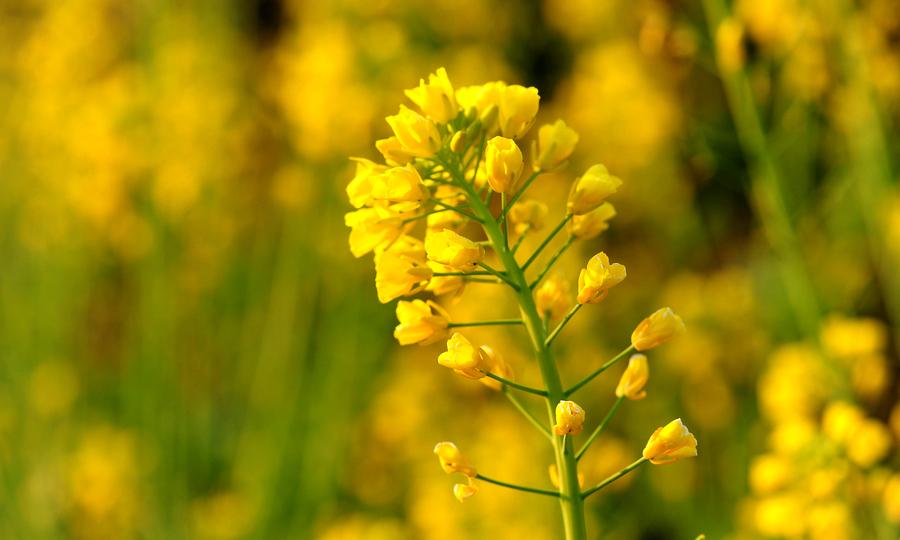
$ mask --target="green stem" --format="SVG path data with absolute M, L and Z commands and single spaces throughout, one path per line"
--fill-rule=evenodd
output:
M 567 214 L 565 218 L 560 223 L 548 236 L 521 268 L 523 271 L 529 267 L 531 263 L 535 260 L 546 246 L 565 225 L 572 218 L 572 214 Z
M 453 209 L 447 208 L 442 208 L 444 209 L 430 211 L 410 218 L 408 218 L 402 221 L 402 224 L 404 224 L 424 218 L 430 215 L 446 212 Z
M 475 278 L 468 278 L 468 277 L 463 280 L 466 282 L 488 283 L 493 284 L 506 284 L 501 280 L 497 279 Z
M 516 485 L 503 482 L 486 477 L 481 474 L 477 474 L 476 478 L 486 482 L 517 490 L 556 497 L 560 497 L 560 493 L 558 492 Z
M 516 383 L 503 378 L 498 376 L 493 373 L 488 373 L 486 376 L 502 383 L 513 388 L 529 393 L 545 397 L 549 394 L 544 390 L 540 390 Z
M 578 303 L 566 314 L 564 318 L 554 330 L 547 338 L 545 341 L 545 346 L 549 347 L 555 338 L 566 324 L 578 311 L 582 306 L 582 304 Z
M 564 393 L 565 398 L 569 396 L 589 382 L 598 375 L 613 365 L 628 354 L 635 350 L 633 345 L 631 345 L 614 358 L 602 366 L 597 370 L 572 387 Z
M 616 473 L 592 488 L 586 491 L 581 496 L 585 498 L 602 488 L 625 475 L 626 474 L 639 466 L 648 460 L 642 457 L 640 459 Z
M 566 250 L 573 244 L 575 240 L 575 236 L 570 236 L 566 243 L 548 263 L 538 276 L 529 286 L 529 288 L 534 289 L 543 278 L 553 265 Z
M 502 273 L 492 268 L 482 261 L 479 265 L 483 268 L 489 273 L 499 278 L 508 284 L 515 289 L 518 289 L 518 285 L 516 283 L 509 279 Z
M 582 456 L 607 425 L 616 411 L 624 400 L 624 397 L 619 397 L 599 426 L 597 427 L 588 440 L 576 454 L 576 461 L 581 459 Z
M 503 221 L 504 245 L 506 249 L 509 249 L 509 241 L 508 220 L 504 219 Z M 506 216 L 507 202 L 507 193 L 503 192 L 501 195 L 501 206 L 502 216 Z
M 522 319 L 502 319 L 500 320 L 479 321 L 460 323 L 449 323 L 448 328 L 460 327 L 481 326 L 504 325 L 510 325 L 523 324 Z
M 505 217 L 507 213 L 509 208 L 513 206 L 521 196 L 527 190 L 530 185 L 543 171 L 539 170 L 533 173 L 531 177 L 526 181 L 511 200 L 508 207 L 504 209 L 500 217 L 500 221 Z
M 433 203 L 446 209 L 454 211 L 472 220 L 481 223 L 482 219 L 464 210 L 460 207 L 456 207 L 451 205 L 446 204 L 437 199 L 433 198 L 429 198 L 428 201 Z
M 509 389 L 507 386 L 503 386 L 502 391 L 517 409 L 549 440 L 552 442 L 553 439 L 550 430 L 534 417 L 515 396 Z
M 494 275 L 489 272 L 474 271 L 469 273 L 459 272 L 436 272 L 432 275 L 436 277 L 453 276 L 485 276 Z
M 527 223 L 525 229 L 518 239 L 515 245 L 511 251 L 514 255 L 515 254 L 525 237 L 532 227 L 532 223 Z

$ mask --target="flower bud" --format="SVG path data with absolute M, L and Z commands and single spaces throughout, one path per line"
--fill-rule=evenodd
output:
M 423 290 L 434 273 L 424 262 L 400 253 L 392 245 L 392 248 L 376 254 L 375 260 L 376 272 L 375 284 L 378 298 L 381 303 L 387 303 L 399 297 L 415 294 Z
M 444 471 L 448 473 L 459 472 L 470 478 L 477 477 L 477 470 L 468 458 L 462 455 L 454 444 L 450 442 L 441 442 L 436 445 L 434 452 L 439 458 L 440 464 Z
M 605 202 L 593 210 L 585 214 L 573 216 L 567 224 L 567 229 L 570 235 L 579 240 L 586 240 L 594 238 L 609 228 L 608 221 L 616 216 L 616 210 L 610 202 Z
M 440 147 L 441 137 L 433 121 L 412 111 L 401 104 L 399 113 L 386 119 L 400 143 L 402 151 L 411 156 L 425 158 L 431 157 Z
M 566 125 L 563 120 L 559 119 L 553 124 L 547 124 L 541 127 L 538 133 L 538 139 L 532 142 L 532 163 L 535 171 L 554 172 L 564 167 L 567 159 L 573 151 L 579 139 L 578 134 Z
M 396 308 L 396 314 L 400 324 L 395 328 L 394 336 L 402 346 L 417 343 L 421 345 L 428 345 L 447 338 L 450 332 L 448 328 L 450 320 L 449 314 L 440 306 L 431 300 L 427 301 L 418 300 L 408 301 L 399 301 Z
M 653 433 L 643 451 L 642 456 L 654 464 L 663 464 L 674 463 L 677 459 L 697 456 L 697 442 L 695 438 L 683 424 L 679 418 L 658 429 Z
M 576 435 L 580 434 L 583 429 L 582 423 L 585 417 L 585 411 L 573 401 L 560 401 L 556 408 L 556 425 L 553 426 L 553 432 L 558 435 L 562 435 L 569 434 Z
M 559 480 L 558 472 L 557 468 L 555 464 L 551 464 L 549 467 L 549 474 L 551 482 L 554 487 L 558 488 L 560 487 Z M 583 487 L 585 477 L 583 473 L 579 472 L 578 471 L 577 475 L 579 487 Z
M 504 193 L 510 193 L 514 191 L 524 166 L 522 153 L 513 140 L 502 137 L 495 137 L 488 142 L 485 150 L 486 160 L 487 179 L 491 187 L 495 192 Z
M 882 504 L 888 521 L 896 525 L 900 524 L 900 474 L 896 473 L 888 480 L 885 486 L 882 497 Z
M 470 477 L 468 485 L 458 483 L 454 485 L 453 493 L 456 498 L 461 502 L 462 502 L 475 494 L 478 490 L 477 486 L 476 486 Z
M 893 441 L 890 430 L 879 420 L 872 418 L 865 418 L 854 431 L 847 444 L 847 454 L 851 461 L 864 469 L 868 469 L 886 457 L 890 451 Z
M 476 348 L 462 334 L 456 333 L 447 342 L 448 350 L 440 355 L 438 359 L 438 364 L 452 369 L 457 373 L 467 378 L 478 379 L 486 377 L 493 367 L 493 361 L 490 355 L 480 347 Z
M 567 213 L 575 215 L 581 215 L 587 213 L 601 205 L 605 198 L 615 193 L 622 184 L 621 180 L 617 177 L 610 175 L 605 165 L 594 165 L 587 170 L 584 175 L 573 182 L 569 195 L 567 205 Z
M 352 254 L 358 258 L 376 249 L 387 246 L 401 235 L 403 223 L 398 214 L 385 208 L 363 208 L 354 212 L 346 213 L 345 218 L 345 224 L 352 229 L 349 239 L 349 243 Z
M 641 391 L 649 378 L 649 368 L 646 355 L 641 354 L 633 354 L 629 360 L 629 364 L 622 376 L 616 389 L 616 396 L 620 398 L 625 397 L 631 400 L 638 400 L 646 397 L 646 391 Z
M 394 167 L 381 174 L 371 178 L 372 191 L 371 196 L 374 200 L 392 203 L 391 209 L 400 212 L 410 211 L 417 208 L 431 196 L 430 191 L 425 187 L 419 174 L 414 167 Z
M 686 333 L 686 328 L 681 318 L 672 312 L 670 308 L 662 308 L 643 320 L 634 331 L 631 338 L 633 346 L 639 351 L 647 350 L 680 337 Z
M 570 284 L 561 272 L 556 272 L 542 283 L 542 284 L 535 292 L 535 301 L 538 312 L 542 317 L 547 313 L 551 319 L 558 319 L 564 316 L 569 310 L 571 303 L 571 289 Z
M 492 359 L 493 366 L 490 372 L 499 377 L 509 381 L 514 381 L 514 374 L 512 368 L 504 360 L 500 354 L 487 345 L 480 348 Z M 486 386 L 496 391 L 501 391 L 503 384 L 499 381 L 489 377 L 483 377 L 478 380 Z
M 474 105 L 468 107 L 465 111 L 465 117 L 468 123 L 472 123 L 478 119 L 478 108 Z
M 474 141 L 478 135 L 480 135 L 483 125 L 481 119 L 476 119 L 466 128 L 465 133 L 467 139 Z
M 499 90 L 499 122 L 501 131 L 504 137 L 515 139 L 520 139 L 526 134 L 534 122 L 539 106 L 540 97 L 536 88 L 532 87 L 526 88 L 519 85 L 510 85 Z M 486 119 L 484 125 L 488 125 Z
M 388 167 L 378 164 L 366 159 L 360 158 L 350 158 L 357 162 L 356 175 L 347 187 L 346 191 L 351 204 L 357 209 L 367 206 L 372 206 L 374 201 L 372 197 L 372 182 L 373 178 L 387 171 Z
M 425 83 L 424 79 L 420 79 L 419 87 L 403 91 L 425 114 L 439 124 L 446 124 L 451 120 L 455 119 L 459 111 L 454 90 L 445 70 L 442 66 L 434 74 L 430 74 L 428 84 Z
M 443 232 L 431 234 L 426 240 L 425 246 L 428 259 L 464 273 L 472 272 L 485 257 L 485 252 L 482 246 L 446 228 Z
M 398 138 L 393 136 L 386 139 L 377 140 L 375 144 L 376 148 L 383 156 L 387 164 L 393 166 L 400 166 L 408 164 L 413 160 L 413 156 L 406 151 Z
M 459 131 L 453 135 L 451 139 L 450 146 L 451 151 L 458 153 L 463 151 L 466 146 L 466 136 L 465 132 Z
M 626 268 L 619 263 L 611 264 L 608 257 L 604 252 L 600 252 L 591 259 L 579 275 L 577 301 L 581 304 L 594 304 L 600 302 L 608 295 L 608 290 L 626 278 Z

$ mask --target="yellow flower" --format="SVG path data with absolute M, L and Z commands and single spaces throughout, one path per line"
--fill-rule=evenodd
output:
M 563 435 L 568 434 L 577 435 L 581 433 L 583 429 L 582 423 L 585 417 L 585 410 L 572 401 L 560 401 L 556 408 L 556 425 L 553 426 L 553 432 L 558 435 Z
M 888 328 L 882 321 L 872 318 L 848 318 L 839 314 L 832 314 L 826 318 L 820 331 L 820 340 L 825 350 L 833 356 L 844 358 L 852 358 L 882 352 L 886 346 L 888 335 Z
M 749 478 L 751 490 L 757 495 L 766 495 L 776 492 L 787 485 L 792 479 L 793 466 L 786 458 L 774 453 L 757 456 L 751 461 Z
M 510 139 L 498 136 L 491 139 L 485 148 L 487 179 L 492 189 L 499 193 L 510 193 L 514 191 L 524 166 L 522 153 L 514 141 Z
M 401 296 L 409 296 L 423 290 L 434 273 L 424 262 L 412 257 L 403 255 L 393 248 L 376 254 L 375 260 L 376 266 L 376 276 L 375 280 L 378 299 L 382 303 L 386 303 Z
M 488 135 L 495 133 L 498 127 L 496 121 L 499 114 L 500 100 L 501 93 L 507 86 L 503 81 L 497 81 L 480 85 L 461 88 L 456 91 L 457 102 L 462 109 L 467 111 L 473 108 L 477 111 L 477 117 L 482 123 L 482 127 Z
M 462 502 L 475 494 L 478 490 L 477 486 L 475 485 L 473 480 L 470 477 L 468 485 L 458 483 L 454 485 L 453 493 L 456 498 L 461 502 Z
M 426 84 L 424 79 L 420 79 L 419 87 L 405 90 L 404 93 L 428 116 L 439 124 L 446 124 L 451 120 L 455 119 L 459 110 L 452 85 L 447 75 L 445 68 L 441 67 L 433 74 L 429 74 L 429 82 Z
M 361 158 L 350 158 L 357 162 L 356 174 L 346 189 L 350 202 L 357 209 L 367 206 L 372 206 L 374 200 L 372 197 L 372 182 L 374 178 L 388 170 L 386 166 L 377 164 L 369 160 Z
M 559 119 L 554 123 L 542 126 L 539 130 L 537 140 L 532 142 L 532 161 L 534 169 L 546 172 L 553 172 L 564 167 L 567 159 L 572 153 L 579 139 L 578 134 L 566 125 L 563 120 Z
M 377 140 L 375 144 L 376 148 L 383 156 L 387 164 L 393 166 L 402 166 L 408 164 L 413 160 L 413 156 L 406 152 L 398 138 L 393 136 L 386 139 Z
M 484 378 L 493 369 L 493 359 L 482 347 L 475 348 L 462 334 L 456 333 L 447 342 L 448 350 L 440 355 L 438 359 L 438 364 L 452 369 L 457 373 L 467 378 L 476 379 Z
M 695 438 L 683 424 L 679 418 L 658 429 L 653 433 L 643 451 L 642 456 L 654 464 L 666 464 L 674 462 L 678 459 L 697 455 L 697 442 Z
M 584 175 L 573 182 L 568 198 L 567 207 L 567 213 L 575 215 L 581 215 L 587 213 L 601 205 L 605 198 L 615 193 L 623 183 L 618 177 L 610 175 L 605 165 L 594 165 L 587 170 Z
M 636 400 L 644 398 L 647 392 L 642 390 L 649 377 L 649 368 L 646 355 L 640 354 L 633 354 L 630 359 L 628 366 L 622 376 L 617 387 L 615 392 L 617 397 L 626 397 L 631 400 Z
M 826 405 L 822 415 L 822 430 L 824 434 L 834 441 L 845 445 L 851 438 L 854 432 L 861 424 L 865 418 L 865 412 L 860 408 L 844 401 L 832 401 Z
M 609 258 L 604 252 L 600 252 L 591 259 L 579 275 L 577 300 L 581 304 L 594 304 L 600 302 L 608 295 L 608 290 L 626 278 L 626 270 L 624 266 L 618 263 L 610 264 Z
M 460 297 L 465 287 L 465 282 L 463 276 L 433 276 L 426 288 L 426 290 L 438 296 L 450 293 L 455 293 L 452 302 Z M 427 261 L 427 265 L 435 272 L 442 272 L 446 271 L 446 267 L 442 264 L 431 261 Z
M 726 73 L 733 73 L 739 71 L 744 65 L 746 61 L 746 56 L 744 40 L 745 36 L 743 25 L 734 18 L 729 17 L 722 20 L 716 32 L 715 40 L 716 50 L 716 60 L 719 68 Z
M 434 452 L 439 458 L 440 464 L 444 471 L 448 473 L 459 472 L 470 478 L 477 477 L 477 470 L 468 458 L 462 455 L 454 444 L 450 442 L 441 442 L 436 445 Z
M 900 474 L 894 474 L 887 483 L 884 490 L 882 498 L 882 502 L 885 514 L 889 521 L 894 524 L 900 524 Z
M 353 255 L 358 258 L 378 248 L 384 248 L 399 237 L 402 231 L 402 220 L 397 213 L 384 208 L 363 208 L 345 215 L 345 222 L 347 226 L 352 228 L 349 239 L 350 248 Z
M 488 346 L 482 346 L 481 350 L 491 358 L 493 365 L 491 372 L 495 375 L 509 381 L 514 381 L 514 374 L 510 365 L 506 363 L 500 354 Z M 489 377 L 483 377 L 478 380 L 486 386 L 496 391 L 501 391 L 503 383 Z
M 559 482 L 558 470 L 555 464 L 551 464 L 549 467 L 549 474 L 551 482 L 554 487 L 558 488 L 560 487 Z M 583 473 L 579 472 L 578 471 L 577 475 L 579 486 L 583 488 L 585 477 Z
M 893 443 L 893 439 L 889 430 L 886 426 L 876 419 L 867 418 L 855 429 L 847 443 L 847 456 L 855 463 L 863 468 L 869 468 L 883 459 L 888 453 Z
M 395 328 L 394 336 L 402 346 L 417 343 L 421 345 L 428 345 L 447 338 L 449 331 L 448 327 L 450 320 L 449 314 L 440 306 L 432 301 L 413 300 L 413 301 L 399 301 L 396 308 L 397 317 L 400 324 Z
M 561 272 L 556 272 L 552 276 L 545 280 L 542 284 L 535 292 L 535 301 L 538 311 L 542 315 L 549 313 L 550 319 L 557 319 L 562 317 L 569 311 L 571 302 L 570 291 L 571 287 L 569 282 Z
M 523 234 L 530 224 L 530 230 L 537 231 L 541 229 L 549 213 L 549 208 L 545 203 L 534 200 L 526 200 L 515 203 L 508 211 L 507 217 L 514 228 L 516 234 Z
M 395 203 L 389 207 L 396 212 L 407 212 L 417 208 L 431 196 L 430 192 L 424 184 L 417 170 L 411 167 L 394 167 L 381 174 L 372 177 L 370 181 L 372 186 L 371 196 L 374 200 Z
M 536 88 L 532 87 L 526 88 L 519 85 L 511 85 L 500 88 L 499 95 L 499 123 L 501 131 L 504 137 L 515 139 L 522 138 L 528 131 L 534 122 L 539 106 L 540 97 Z
M 631 338 L 632 343 L 638 351 L 647 350 L 680 337 L 686 333 L 686 329 L 682 319 L 666 307 L 657 311 L 640 323 L 634 331 Z
M 485 257 L 485 252 L 482 246 L 446 228 L 443 232 L 431 234 L 426 240 L 425 245 L 428 259 L 442 264 L 455 270 L 465 273 L 472 272 Z
M 425 158 L 431 157 L 440 147 L 441 138 L 436 126 L 432 120 L 417 114 L 401 104 L 399 113 L 386 119 L 400 143 L 402 151 L 411 156 Z
M 567 229 L 570 235 L 580 240 L 585 240 L 592 239 L 608 229 L 609 225 L 608 221 L 616 216 L 616 211 L 612 204 L 608 202 L 603 202 L 600 206 L 585 214 L 573 216 L 567 224 Z

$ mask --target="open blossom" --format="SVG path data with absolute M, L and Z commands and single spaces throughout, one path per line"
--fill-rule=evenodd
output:
M 440 306 L 432 301 L 413 300 L 413 301 L 399 301 L 396 310 L 397 317 L 400 324 L 395 328 L 394 336 L 402 346 L 417 343 L 421 345 L 428 345 L 447 338 L 449 331 L 448 327 L 450 320 L 449 314 Z
M 686 328 L 681 318 L 669 308 L 662 308 L 643 320 L 633 332 L 631 340 L 634 347 L 639 351 L 647 350 L 680 337 L 686 333 Z
M 432 120 L 416 113 L 401 104 L 400 111 L 397 115 L 387 117 L 387 121 L 401 145 L 402 151 L 411 156 L 425 158 L 431 157 L 440 148 L 441 138 L 436 126 Z
M 439 263 L 458 271 L 466 273 L 473 271 L 485 257 L 485 252 L 482 246 L 448 229 L 438 233 L 433 233 L 426 239 L 425 246 L 428 259 Z
M 566 125 L 562 119 L 558 119 L 555 123 L 542 126 L 539 130 L 537 140 L 532 142 L 532 160 L 534 169 L 546 172 L 552 172 L 562 168 L 565 164 L 567 159 L 572 153 L 579 139 L 578 134 Z
M 600 252 L 591 259 L 579 275 L 577 301 L 582 304 L 594 304 L 600 302 L 608 295 L 608 290 L 626 278 L 626 268 L 619 263 L 611 264 L 606 253 Z
M 372 186 L 371 197 L 376 201 L 384 201 L 391 204 L 390 209 L 400 212 L 405 212 L 414 210 L 423 204 L 430 196 L 430 192 L 423 182 L 417 170 L 411 167 L 394 167 L 381 174 L 372 177 L 370 181 Z
M 504 137 L 515 139 L 522 138 L 534 123 L 539 106 L 540 97 L 536 88 L 532 87 L 526 88 L 519 85 L 511 85 L 500 88 L 499 97 L 499 123 L 501 131 Z
M 424 79 L 420 79 L 420 83 L 417 88 L 405 90 L 404 93 L 428 116 L 439 124 L 445 124 L 457 117 L 459 110 L 454 91 L 445 69 L 441 66 L 435 74 L 430 74 L 427 85 Z
M 474 483 L 473 479 L 469 478 L 468 484 L 464 484 L 458 483 L 454 485 L 453 493 L 455 497 L 461 502 L 463 502 L 467 499 L 474 495 L 478 490 L 477 486 Z
M 389 245 L 401 235 L 403 226 L 402 219 L 397 213 L 384 208 L 363 208 L 345 215 L 345 222 L 347 226 L 352 228 L 349 239 L 350 248 L 353 255 L 358 258 L 376 249 L 380 249 Z
M 629 360 L 629 364 L 621 378 L 615 392 L 617 397 L 626 397 L 632 400 L 643 399 L 646 395 L 646 391 L 642 390 L 649 378 L 649 368 L 647 358 L 644 354 L 634 354 Z
M 424 262 L 411 257 L 401 255 L 394 250 L 389 250 L 376 254 L 375 262 L 376 266 L 376 289 L 379 301 L 385 303 L 402 296 L 408 296 L 423 290 L 434 273 Z
M 457 373 L 467 378 L 478 379 L 484 378 L 493 369 L 493 358 L 481 347 L 475 347 L 462 334 L 456 333 L 447 341 L 448 350 L 438 357 L 438 364 L 452 369 Z
M 503 137 L 494 137 L 487 143 L 485 152 L 487 179 L 492 189 L 499 193 L 509 193 L 514 192 L 524 166 L 522 153 L 514 141 Z
M 534 292 L 536 307 L 540 315 L 549 314 L 550 319 L 558 319 L 565 315 L 570 308 L 571 302 L 571 287 L 569 282 L 561 272 L 556 272 L 545 280 L 538 289 Z
M 641 455 L 654 464 L 665 464 L 672 463 L 681 458 L 697 456 L 697 441 L 684 425 L 679 418 L 656 430 L 651 436 Z
M 604 202 L 599 206 L 586 214 L 574 215 L 567 224 L 567 229 L 570 235 L 580 240 L 585 240 L 592 239 L 608 229 L 609 225 L 608 221 L 615 217 L 616 211 L 612 204 L 608 202 Z
M 448 473 L 459 472 L 470 478 L 477 477 L 477 471 L 471 461 L 459 452 L 458 448 L 452 442 L 441 442 L 436 445 L 434 452 L 439 458 L 440 464 L 444 471 Z
M 576 216 L 587 213 L 601 205 L 606 198 L 615 193 L 622 184 L 621 180 L 617 177 L 610 175 L 605 165 L 594 165 L 587 170 L 584 175 L 573 182 L 569 195 L 567 205 L 567 212 Z
M 482 351 L 490 357 L 493 365 L 491 373 L 499 377 L 508 381 L 514 381 L 514 374 L 510 365 L 504 361 L 501 355 L 492 348 L 488 346 L 481 346 Z M 496 391 L 501 391 L 504 384 L 495 379 L 488 377 L 484 377 L 479 379 L 482 384 Z
M 372 195 L 372 179 L 387 171 L 388 167 L 377 164 L 369 160 L 361 158 L 351 158 L 357 162 L 356 175 L 346 189 L 350 203 L 357 209 L 367 206 L 372 206 L 374 202 Z
M 513 225 L 515 233 L 521 235 L 530 227 L 530 231 L 537 231 L 542 228 L 546 219 L 549 214 L 549 208 L 545 203 L 534 200 L 517 201 L 509 210 L 507 216 L 511 225 Z
M 413 155 L 407 152 L 397 137 L 393 136 L 386 139 L 377 140 L 375 144 L 376 148 L 383 156 L 387 164 L 393 166 L 401 166 L 410 163 L 413 159 Z
M 553 432 L 558 435 L 563 435 L 568 434 L 577 435 L 581 433 L 583 429 L 582 424 L 585 418 L 585 410 L 572 401 L 560 401 L 556 408 L 556 423 L 553 427 Z

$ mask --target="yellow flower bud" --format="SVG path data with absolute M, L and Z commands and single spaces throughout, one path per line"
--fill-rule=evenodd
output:
M 863 410 L 857 406 L 851 404 L 844 401 L 831 401 L 826 406 L 822 415 L 822 430 L 827 437 L 840 444 L 846 444 L 851 438 L 854 431 L 861 425 L 865 418 L 865 414 Z
M 716 31 L 715 39 L 716 51 L 716 60 L 719 68 L 725 73 L 733 73 L 742 69 L 746 61 L 746 55 L 744 41 L 745 36 L 743 25 L 736 19 L 729 17 L 723 19 Z
M 522 153 L 513 140 L 502 137 L 495 137 L 488 142 L 485 150 L 487 178 L 491 187 L 495 192 L 504 193 L 510 193 L 514 191 L 524 166 Z
M 577 300 L 581 304 L 594 304 L 600 302 L 608 295 L 608 290 L 626 278 L 626 268 L 622 265 L 617 263 L 611 264 L 606 253 L 600 252 L 591 259 L 579 275 Z
M 407 212 L 417 208 L 431 196 L 430 191 L 425 187 L 419 174 L 414 167 L 393 167 L 382 174 L 374 176 L 371 180 L 372 188 L 371 195 L 374 200 L 395 203 L 390 205 L 391 209 L 400 212 Z
M 434 452 L 439 458 L 440 464 L 444 471 L 448 473 L 459 472 L 470 478 L 477 477 L 477 470 L 468 458 L 462 455 L 454 444 L 450 442 L 441 442 L 436 445 Z
M 413 301 L 399 301 L 396 308 L 396 314 L 400 324 L 395 328 L 394 336 L 402 346 L 417 343 L 421 345 L 428 345 L 447 338 L 450 332 L 448 328 L 450 320 L 449 314 L 440 306 L 432 301 L 413 300 Z
M 465 149 L 466 145 L 466 133 L 461 131 L 457 131 L 453 136 L 451 140 L 450 147 L 451 151 L 459 153 Z
M 482 246 L 446 228 L 443 232 L 431 234 L 426 240 L 425 245 L 428 259 L 435 261 L 453 269 L 465 273 L 472 272 L 485 257 L 485 252 Z
M 356 174 L 346 189 L 350 202 L 357 209 L 367 206 L 372 206 L 374 201 L 372 197 L 372 184 L 373 178 L 387 171 L 388 167 L 377 164 L 369 160 L 361 158 L 350 158 L 357 162 Z
M 553 426 L 553 432 L 558 435 L 563 435 L 568 434 L 577 435 L 581 433 L 583 429 L 582 423 L 585 417 L 585 410 L 572 401 L 560 401 L 556 408 L 556 425 Z
M 506 84 L 501 81 L 496 81 L 477 86 L 472 86 L 461 88 L 456 91 L 456 96 L 459 106 L 466 110 L 475 109 L 477 118 L 481 122 L 481 126 L 488 135 L 493 134 L 497 128 L 496 123 L 499 111 L 500 94 L 502 90 L 506 88 Z
M 467 499 L 476 493 L 479 490 L 470 477 L 468 485 L 464 484 L 455 484 L 453 492 L 455 497 L 461 502 Z
M 654 464 L 665 464 L 672 463 L 681 458 L 697 456 L 697 441 L 684 425 L 679 418 L 658 429 L 653 433 L 643 451 L 642 456 Z
M 571 287 L 569 282 L 561 272 L 556 272 L 545 280 L 542 284 L 535 292 L 535 302 L 539 313 L 543 316 L 549 313 L 550 319 L 558 319 L 562 317 L 569 311 L 571 303 Z
M 631 338 L 632 343 L 639 352 L 650 349 L 678 338 L 686 333 L 686 328 L 681 318 L 672 312 L 670 308 L 662 308 L 640 323 L 634 331 Z
M 493 365 L 491 372 L 495 375 L 509 381 L 514 381 L 514 374 L 510 365 L 506 363 L 500 354 L 487 345 L 480 348 L 491 358 Z M 478 379 L 482 384 L 496 391 L 501 391 L 503 383 L 489 377 L 485 377 Z
M 406 151 L 398 138 L 393 136 L 386 139 L 377 140 L 375 144 L 376 148 L 383 156 L 387 164 L 393 166 L 400 166 L 408 164 L 413 160 L 413 156 Z
M 397 213 L 384 208 L 363 208 L 345 215 L 345 224 L 352 229 L 349 239 L 350 248 L 353 255 L 358 258 L 376 249 L 385 247 L 398 238 L 402 231 L 402 220 Z
M 541 170 L 545 172 L 554 172 L 564 167 L 567 159 L 572 153 L 579 139 L 578 134 L 566 125 L 563 120 L 559 119 L 555 123 L 542 126 L 539 130 L 537 140 L 532 142 L 532 159 L 534 170 Z
M 447 341 L 448 350 L 440 355 L 438 359 L 438 364 L 452 369 L 457 373 L 467 378 L 476 379 L 484 378 L 493 369 L 493 361 L 490 355 L 480 347 L 476 348 L 462 334 L 456 333 Z
M 386 303 L 401 296 L 408 296 L 423 291 L 434 272 L 423 262 L 408 256 L 403 255 L 392 249 L 389 249 L 380 253 L 376 253 L 375 261 L 376 265 L 376 276 L 375 280 L 378 299 L 382 303 Z
M 593 210 L 585 214 L 573 216 L 567 224 L 567 229 L 570 235 L 580 240 L 586 240 L 594 238 L 609 228 L 608 221 L 616 216 L 616 210 L 610 202 L 605 202 Z
M 538 111 L 540 97 L 536 88 L 532 87 L 526 88 L 519 85 L 511 85 L 500 89 L 499 104 L 499 124 L 503 136 L 512 139 L 520 139 L 526 134 L 534 122 Z
M 560 486 L 559 481 L 558 470 L 555 464 L 551 464 L 549 467 L 549 474 L 551 482 L 554 487 L 559 488 Z M 579 486 L 583 488 L 585 477 L 583 473 L 579 472 L 578 471 L 577 475 Z
M 626 397 L 631 400 L 638 400 L 646 397 L 646 391 L 641 391 L 649 379 L 649 368 L 647 358 L 644 354 L 633 354 L 629 360 L 629 364 L 621 378 L 615 392 L 617 397 Z
M 893 444 L 893 439 L 888 428 L 878 420 L 871 418 L 865 418 L 853 432 L 847 443 L 847 456 L 855 463 L 863 468 L 871 467 L 883 459 L 889 452 Z
M 584 175 L 573 182 L 569 195 L 567 205 L 567 212 L 574 215 L 581 215 L 587 213 L 601 205 L 605 198 L 615 193 L 622 184 L 621 180 L 617 177 L 610 175 L 605 165 L 594 165 L 587 170 Z
M 775 453 L 757 456 L 751 461 L 749 479 L 752 492 L 757 495 L 767 495 L 776 492 L 785 486 L 791 481 L 794 467 L 786 458 Z
M 401 104 L 400 111 L 397 115 L 387 117 L 387 121 L 401 145 L 402 151 L 411 156 L 425 158 L 431 157 L 440 147 L 441 138 L 436 126 L 432 120 L 417 114 Z
M 459 111 L 454 91 L 445 69 L 441 67 L 433 74 L 429 74 L 429 83 L 425 83 L 424 79 L 420 79 L 419 87 L 403 91 L 425 114 L 439 124 L 446 124 L 451 120 L 455 119 Z
M 900 525 L 900 474 L 894 474 L 889 480 L 886 485 L 882 497 L 882 502 L 886 517 L 892 523 L 896 525 Z
M 532 231 L 537 231 L 542 228 L 549 213 L 549 208 L 545 203 L 533 200 L 527 200 L 515 203 L 509 210 L 507 216 L 510 222 L 514 227 L 516 234 L 523 234 L 529 225 Z
M 461 295 L 465 287 L 465 282 L 463 276 L 433 276 L 425 290 L 429 291 L 438 296 L 450 293 L 454 293 L 454 297 L 451 302 L 456 301 Z M 431 261 L 427 261 L 427 265 L 435 272 L 442 272 L 446 271 L 446 267 L 442 264 Z

